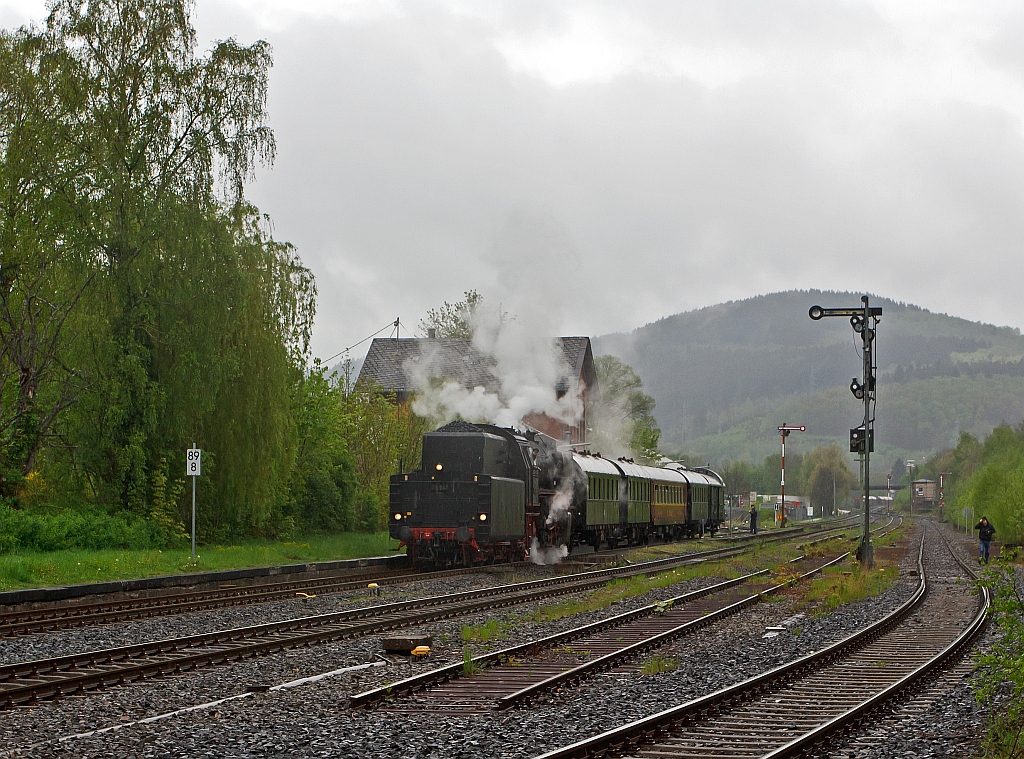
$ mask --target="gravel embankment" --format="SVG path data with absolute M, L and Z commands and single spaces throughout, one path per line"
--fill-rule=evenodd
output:
M 333 594 L 320 594 L 308 599 L 298 598 L 133 621 L 74 630 L 64 630 L 19 638 L 0 638 L 0 664 L 13 663 L 151 641 L 328 613 L 413 598 L 441 595 L 554 576 L 557 571 L 552 567 L 535 566 L 518 569 L 514 574 L 485 572 L 380 587 L 380 597 L 371 596 L 364 588 Z
M 140 683 L 81 698 L 70 698 L 6 714 L 0 725 L 0 746 L 28 746 L 55 735 L 78 733 L 127 721 L 136 720 L 242 693 L 255 685 L 272 685 L 368 662 L 386 662 L 385 666 L 358 671 L 331 681 L 347 684 L 343 700 L 351 694 L 461 659 L 463 625 L 482 625 L 494 618 L 510 623 L 502 639 L 486 645 L 476 644 L 474 650 L 498 648 L 535 639 L 713 584 L 717 578 L 698 578 L 617 603 L 609 608 L 551 622 L 539 623 L 523 622 L 539 604 L 442 621 L 407 630 L 433 635 L 434 647 L 429 660 L 414 662 L 402 657 L 385 657 L 380 648 L 380 636 L 330 643 L 237 664 L 204 669 L 176 677 Z M 453 591 L 437 586 L 442 583 L 450 588 L 454 582 L 450 579 L 431 580 L 430 595 Z M 163 620 L 189 628 L 193 622 L 182 616 Z M 553 603 L 580 596 L 572 594 L 554 598 Z M 469 577 L 460 577 L 459 586 L 467 586 Z M 313 685 L 295 690 L 306 694 Z
M 912 590 L 903 580 L 878 597 L 852 604 L 820 617 L 810 615 L 795 619 L 789 602 L 764 603 L 669 646 L 664 653 L 681 657 L 679 670 L 648 677 L 626 668 L 598 676 L 584 685 L 547 698 L 544 703 L 506 713 L 468 716 L 347 711 L 347 696 L 460 657 L 462 624 L 479 624 L 494 615 L 424 626 L 436 639 L 430 662 L 419 664 L 391 661 L 385 666 L 348 673 L 297 688 L 261 694 L 154 723 L 133 726 L 111 733 L 28 749 L 32 756 L 278 757 L 283 756 L 376 757 L 527 757 L 655 712 L 771 668 L 849 634 L 899 606 Z M 73 699 L 7 714 L 0 740 L 23 748 L 53 736 L 106 726 L 241 692 L 254 683 L 274 683 L 379 658 L 377 637 L 316 648 L 119 689 L 85 699 Z M 506 645 L 542 636 L 693 589 L 713 580 L 703 579 L 656 591 L 606 610 L 546 624 L 519 624 L 499 645 Z M 787 622 L 788 632 L 766 640 L 764 627 Z

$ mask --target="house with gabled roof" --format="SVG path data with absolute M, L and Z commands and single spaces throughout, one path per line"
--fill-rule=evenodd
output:
M 495 371 L 496 363 L 494 358 L 477 350 L 470 339 L 429 338 L 374 338 L 359 373 L 359 381 L 372 381 L 387 393 L 393 393 L 399 403 L 407 402 L 417 386 L 410 369 L 428 357 L 431 375 L 439 379 L 454 381 L 468 390 L 480 387 L 501 397 L 503 388 Z M 558 398 L 569 392 L 577 392 L 584 404 L 581 418 L 570 424 L 543 414 L 529 414 L 523 419 L 524 423 L 558 440 L 572 444 L 586 443 L 587 421 L 592 404 L 599 399 L 599 388 L 590 337 L 555 337 L 555 355 L 562 369 L 554 390 Z

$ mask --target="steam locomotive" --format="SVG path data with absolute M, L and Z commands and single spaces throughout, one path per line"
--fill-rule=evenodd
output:
M 454 422 L 424 436 L 421 470 L 391 476 L 389 529 L 391 537 L 400 541 L 414 563 L 444 566 L 531 560 L 546 564 L 581 544 L 595 547 L 645 544 L 653 537 L 670 540 L 716 531 L 723 520 L 724 481 L 710 469 L 688 469 L 675 463 L 664 468 L 641 466 L 626 458 L 613 459 L 560 447 L 557 441 L 538 431 Z

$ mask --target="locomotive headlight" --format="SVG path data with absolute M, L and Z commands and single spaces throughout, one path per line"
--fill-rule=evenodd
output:
M 394 520 L 399 522 L 402 518 L 402 514 L 400 513 L 395 513 L 394 516 Z
M 435 468 L 436 468 L 437 471 L 441 471 L 443 470 L 443 466 L 441 463 L 437 463 Z
M 487 521 L 488 515 L 483 513 L 478 516 L 480 522 Z

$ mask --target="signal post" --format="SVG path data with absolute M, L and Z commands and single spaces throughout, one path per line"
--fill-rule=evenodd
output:
M 789 426 L 784 424 L 778 427 L 781 437 L 782 444 L 781 461 L 781 508 L 780 525 L 783 529 L 786 525 L 785 508 L 785 453 L 786 439 L 791 432 L 798 431 L 806 431 L 806 426 Z
M 857 555 L 862 567 L 871 568 L 873 564 L 873 549 L 870 539 L 870 475 L 869 458 L 874 442 L 874 415 L 876 376 L 876 366 L 874 347 L 877 326 L 882 314 L 882 307 L 869 307 L 869 299 L 866 295 L 861 298 L 862 304 L 861 308 L 826 308 L 816 305 L 809 309 L 809 317 L 816 321 L 826 317 L 848 317 L 855 332 L 862 337 L 862 379 L 858 382 L 857 378 L 852 379 L 850 389 L 855 398 L 863 401 L 864 409 L 863 422 L 861 426 L 850 430 L 850 452 L 861 453 L 863 464 L 863 524 L 861 540 Z

